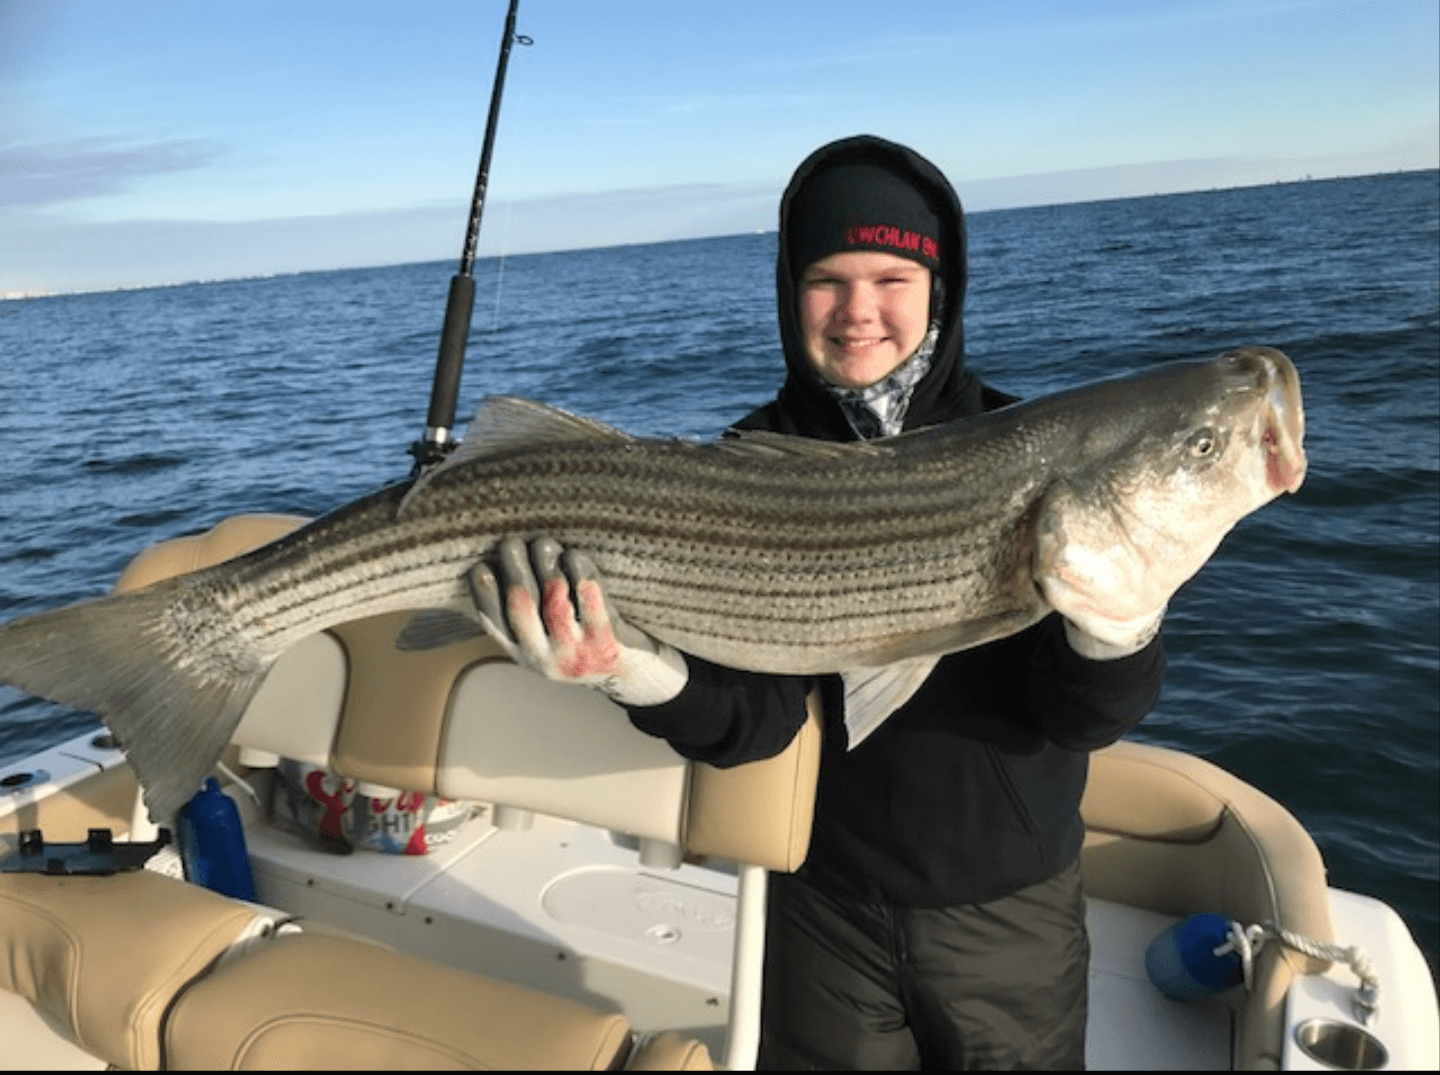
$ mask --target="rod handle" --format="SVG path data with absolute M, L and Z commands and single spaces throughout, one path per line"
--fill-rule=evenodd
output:
M 455 422 L 455 409 L 473 310 L 476 284 L 473 277 L 458 274 L 451 277 L 427 421 L 430 430 L 443 430 L 447 434 Z

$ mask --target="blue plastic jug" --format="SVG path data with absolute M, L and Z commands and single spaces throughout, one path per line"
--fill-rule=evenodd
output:
M 178 839 L 186 880 L 229 896 L 250 901 L 256 901 L 256 892 L 244 838 L 243 826 L 235 803 L 221 791 L 215 777 L 209 777 L 203 787 L 180 812 L 178 818 Z

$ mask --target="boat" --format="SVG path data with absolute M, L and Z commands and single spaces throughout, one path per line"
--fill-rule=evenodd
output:
M 301 641 L 281 658 L 239 725 L 221 768 L 244 838 L 254 898 L 228 896 L 197 884 L 144 809 L 133 770 L 107 733 L 86 733 L 0 771 L 0 1068 L 53 1070 L 326 1067 L 696 1070 L 755 1066 L 767 872 L 797 869 L 806 852 L 819 756 L 819 709 L 781 756 L 724 771 L 685 761 L 596 692 L 553 683 L 513 665 L 487 637 L 418 652 L 395 648 L 408 613 L 346 623 Z M 1317 845 L 1284 806 L 1200 757 L 1124 740 L 1096 753 L 1082 810 L 1087 830 L 1082 859 L 1092 946 L 1088 1063 L 1098 1069 L 1426 1069 L 1440 1067 L 1440 1022 L 1430 970 L 1402 919 L 1378 899 L 1329 887 Z M 423 854 L 338 853 L 278 822 L 288 769 L 299 763 L 353 782 L 356 795 L 379 802 L 422 793 L 460 808 L 460 821 Z M 1229 922 L 1245 982 L 1183 1000 L 1161 993 L 1146 957 L 1198 914 Z M 302 524 L 295 516 L 245 515 L 141 551 L 115 583 L 123 591 L 241 554 Z

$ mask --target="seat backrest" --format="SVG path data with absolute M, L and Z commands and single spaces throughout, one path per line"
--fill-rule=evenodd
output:
M 411 614 L 399 613 L 346 623 L 304 641 L 281 657 L 234 733 L 234 742 L 250 750 L 307 761 L 371 785 L 483 802 L 514 811 L 532 811 L 573 820 L 637 838 L 661 859 L 677 862 L 684 856 L 712 856 L 786 872 L 798 868 L 808 847 L 820 750 L 819 717 L 814 698 L 810 719 L 785 752 L 770 759 L 723 771 L 685 760 L 663 741 L 637 731 L 621 709 L 594 691 L 556 684 L 514 666 L 494 642 L 485 637 L 428 651 L 400 651 L 394 641 Z M 226 559 L 277 538 L 305 522 L 294 516 L 234 516 L 204 534 L 167 541 L 142 552 L 123 573 L 116 589 L 128 589 Z
M 1208 912 L 1222 914 L 1244 925 L 1272 923 L 1322 943 L 1332 943 L 1334 936 L 1324 863 L 1310 835 L 1288 811 L 1258 790 L 1203 759 L 1159 747 L 1123 741 L 1094 754 L 1082 811 L 1087 831 L 1081 867 L 1086 890 L 1092 896 L 1176 916 Z M 1294 975 L 1321 972 L 1328 964 L 1277 944 L 1261 949 L 1255 987 L 1242 1006 L 1237 1044 L 1237 1067 L 1278 1066 L 1283 1045 L 1285 995 Z

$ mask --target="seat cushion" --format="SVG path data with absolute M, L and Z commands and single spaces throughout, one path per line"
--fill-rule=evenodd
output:
M 599 1012 L 575 1002 L 446 967 L 346 937 L 314 933 L 301 933 L 279 938 L 246 958 L 227 964 L 186 992 L 174 1007 L 166 1032 L 168 1066 L 186 1070 L 329 1069 L 454 1070 L 492 1069 L 603 1070 L 618 1065 L 629 1046 L 629 1027 L 623 1015 Z
M 251 907 L 189 884 L 145 870 L 108 876 L 53 876 L 30 873 L 0 873 L 0 987 L 25 997 L 81 1048 L 113 1065 L 128 1069 L 154 1069 L 159 1065 L 161 1023 L 171 999 L 253 925 L 258 915 Z

